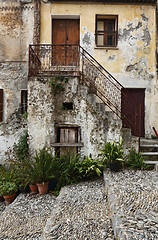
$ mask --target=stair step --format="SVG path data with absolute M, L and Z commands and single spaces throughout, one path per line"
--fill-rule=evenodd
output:
M 146 160 L 148 161 L 144 161 L 144 163 L 149 164 L 155 164 L 153 165 L 158 164 L 158 161 L 150 161 Z
M 155 144 L 155 145 L 150 144 L 152 145 L 147 145 L 143 144 L 145 145 L 140 145 L 140 147 L 145 148 L 151 148 L 149 147 L 153 148 L 151 147 L 155 148 L 158 148 L 158 145 Z
M 158 156 L 158 152 L 143 152 L 142 155 L 145 156 Z

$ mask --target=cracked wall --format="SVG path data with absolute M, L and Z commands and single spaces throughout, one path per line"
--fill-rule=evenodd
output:
M 117 141 L 118 143 L 120 137 L 121 121 L 113 117 L 113 113 L 105 111 L 105 105 L 102 103 L 98 103 L 94 94 L 89 92 L 88 88 L 80 83 L 79 79 L 76 77 L 70 77 L 67 83 L 64 83 L 64 91 L 57 93 L 59 94 L 54 95 L 49 85 L 46 83 L 47 79 L 41 82 L 40 80 L 34 78 L 33 81 L 29 81 L 28 88 L 29 92 L 28 97 L 29 97 L 28 110 L 28 120 L 29 142 L 30 149 L 32 152 L 40 149 L 44 146 L 51 146 L 51 144 L 56 142 L 55 124 L 79 125 L 80 129 L 81 141 L 84 145 L 79 150 L 81 156 L 88 155 L 91 153 L 94 157 L 98 157 L 99 149 L 103 148 L 105 141 Z M 73 110 L 65 110 L 61 107 L 63 102 L 73 102 Z
M 125 4 L 127 5 L 121 4 L 122 5 L 112 4 L 113 5 L 98 3 L 67 3 L 54 3 L 42 4 L 41 7 L 41 30 L 40 39 L 41 43 L 51 43 L 51 36 L 52 32 L 51 27 L 51 20 L 53 15 L 58 15 L 61 17 L 66 15 L 68 19 L 76 15 L 80 17 L 80 45 L 84 48 L 102 65 L 126 88 L 145 88 L 145 136 L 150 138 L 153 133 L 152 127 L 155 126 L 158 130 L 158 112 L 156 111 L 158 102 L 156 64 L 156 6 L 151 5 Z M 95 42 L 95 24 L 96 14 L 107 15 L 118 15 L 118 46 L 113 48 L 96 47 Z
M 21 120 L 20 112 L 21 96 L 21 90 L 27 89 L 27 83 L 28 61 L 28 45 L 32 43 L 33 35 L 33 26 L 34 12 L 33 5 L 32 1 L 15 1 L 0 1 L 0 30 L 1 34 L 0 41 L 0 88 L 3 89 L 4 95 L 3 117 L 3 121 L 0 125 L 0 155 L 1 159 L 0 162 L 4 162 L 5 157 L 4 154 L 8 147 L 12 147 L 14 143 L 18 141 L 19 137 L 27 127 Z

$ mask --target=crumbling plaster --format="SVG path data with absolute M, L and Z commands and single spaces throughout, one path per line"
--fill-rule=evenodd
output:
M 0 1 L 0 30 L 1 34 L 0 41 L 0 88 L 3 89 L 4 96 L 3 100 L 4 104 L 3 109 L 3 121 L 0 125 L 0 156 L 1 158 L 0 163 L 5 161 L 5 154 L 3 153 L 17 141 L 27 127 L 20 119 L 21 90 L 27 89 L 28 57 L 28 45 L 33 42 L 34 11 L 33 6 L 33 1 L 15 1 Z
M 145 88 L 145 131 L 146 137 L 150 137 L 153 133 L 152 128 L 154 125 L 158 130 L 158 120 L 156 111 L 153 110 L 157 108 L 157 89 L 156 58 L 156 7 L 152 5 L 124 4 L 119 5 L 114 4 L 90 3 L 60 3 L 52 2 L 54 3 L 41 4 L 41 24 L 40 43 L 51 43 L 52 25 L 51 26 L 52 15 L 66 15 L 68 18 L 72 15 L 80 16 L 80 44 L 125 87 L 130 88 Z M 95 22 L 96 14 L 111 15 L 118 15 L 118 44 L 116 48 L 99 48 L 95 46 Z
M 118 142 L 120 137 L 121 121 L 113 118 L 113 113 L 104 111 L 105 107 L 103 103 L 97 103 L 95 95 L 93 93 L 89 93 L 88 88 L 79 83 L 79 79 L 76 77 L 70 77 L 67 84 L 66 82 L 64 91 L 60 92 L 55 95 L 52 91 L 50 86 L 46 83 L 47 79 L 39 80 L 41 79 L 33 79 L 29 81 L 28 95 L 29 99 L 28 108 L 28 119 L 29 141 L 30 150 L 32 151 L 41 149 L 45 145 L 49 146 L 56 141 L 55 130 L 55 124 L 74 124 L 80 126 L 81 141 L 83 145 L 80 150 L 81 156 L 88 155 L 91 153 L 94 157 L 97 157 L 99 153 L 99 149 L 103 147 L 106 141 L 114 141 L 114 140 Z M 61 107 L 63 102 L 73 102 L 73 110 L 65 110 Z M 30 93 L 34 92 L 34 94 Z

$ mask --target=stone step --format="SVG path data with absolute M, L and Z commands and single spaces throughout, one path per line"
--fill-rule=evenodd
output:
M 158 152 L 143 152 L 142 155 L 145 156 L 158 156 Z
M 148 151 L 153 152 L 158 152 L 158 145 L 140 145 L 140 151 L 143 152 L 150 152 Z
M 141 138 L 140 141 L 140 146 L 149 145 L 158 145 L 158 139 L 149 139 Z
M 142 152 L 142 156 L 146 157 L 144 158 L 146 159 L 154 161 L 158 160 L 158 152 Z
M 151 161 L 145 160 L 144 163 L 153 165 L 158 164 L 158 161 Z

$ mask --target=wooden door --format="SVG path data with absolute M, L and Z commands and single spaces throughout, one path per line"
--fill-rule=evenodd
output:
M 79 20 L 75 19 L 53 19 L 52 26 L 52 41 L 53 47 L 52 51 L 53 59 L 52 61 L 54 66 L 74 66 L 78 65 L 78 55 L 79 35 Z M 72 46 L 72 45 L 76 45 L 77 46 Z
M 77 143 L 77 128 L 60 128 L 60 143 L 62 143 L 65 145 L 64 147 L 60 147 L 60 155 L 65 154 L 68 152 L 73 156 L 74 153 L 77 153 L 77 147 L 75 147 L 71 146 L 71 144 L 73 145 L 73 143 Z M 70 146 L 66 146 L 67 145 L 70 145 Z
M 126 115 L 124 116 L 128 117 L 126 118 L 123 117 L 122 121 L 123 127 L 126 127 L 131 128 L 132 132 L 132 135 L 143 137 L 144 137 L 145 133 L 144 120 L 145 122 L 145 104 L 144 106 L 145 98 L 145 89 L 123 89 L 122 94 L 121 106 L 122 116 Z

